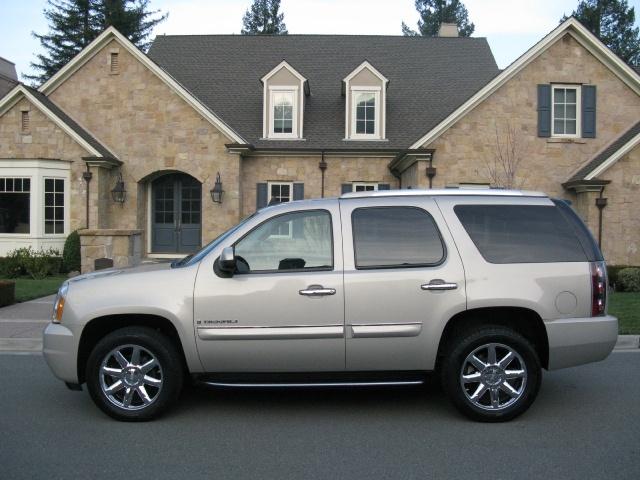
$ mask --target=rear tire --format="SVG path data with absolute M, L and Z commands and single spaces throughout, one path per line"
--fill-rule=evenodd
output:
M 533 402 L 536 397 L 540 387 L 542 373 L 539 358 L 531 342 L 512 329 L 499 326 L 484 326 L 462 332 L 454 338 L 446 350 L 440 373 L 443 390 L 458 410 L 473 420 L 484 422 L 502 422 L 510 420 L 525 412 Z
M 182 358 L 173 342 L 164 335 L 153 329 L 144 327 L 127 327 L 110 333 L 98 342 L 89 356 L 86 369 L 87 386 L 92 399 L 101 410 L 113 418 L 123 421 L 147 421 L 157 417 L 167 410 L 178 398 L 182 389 L 184 375 Z

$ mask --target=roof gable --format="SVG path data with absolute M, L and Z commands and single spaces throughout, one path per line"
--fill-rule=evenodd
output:
M 376 76 L 383 82 L 386 84 L 389 80 L 366 60 L 362 63 L 347 76 L 343 80 L 343 82 L 347 83 L 362 71 L 362 70 L 367 69 Z
M 294 75 L 300 82 L 304 82 L 307 80 L 287 62 L 284 60 L 281 62 L 269 72 L 261 78 L 261 82 L 265 82 L 269 80 L 273 76 L 283 68 L 287 69 L 290 73 Z
M 157 65 L 153 61 L 113 27 L 109 27 L 45 83 L 37 90 L 45 95 L 49 94 L 94 56 L 101 48 L 114 39 L 138 60 L 149 69 L 184 100 L 205 118 L 233 141 L 239 143 L 245 143 L 244 139 L 218 117 L 196 97 L 168 73 Z
M 62 111 L 59 107 L 43 94 L 20 83 L 0 101 L 0 116 L 3 115 L 21 99 L 25 98 L 86 150 L 90 154 L 96 157 L 118 159 L 114 154 L 97 140 L 88 132 Z
M 412 144 L 410 148 L 413 149 L 428 145 L 455 123 L 478 105 L 528 65 L 552 45 L 566 34 L 570 35 L 609 69 L 638 95 L 640 95 L 640 76 L 630 67 L 618 57 L 574 17 L 571 17 L 557 27 L 505 69 L 496 77 L 461 105 L 441 122 Z

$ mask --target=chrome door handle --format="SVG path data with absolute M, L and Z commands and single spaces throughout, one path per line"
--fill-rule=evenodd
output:
M 310 296 L 323 296 L 334 295 L 337 291 L 333 288 L 326 288 L 320 285 L 311 285 L 305 289 L 299 290 L 299 295 Z
M 431 281 L 430 283 L 421 285 L 421 289 L 424 290 L 438 291 L 447 290 L 452 290 L 457 289 L 458 286 L 457 283 L 453 283 L 441 281 Z

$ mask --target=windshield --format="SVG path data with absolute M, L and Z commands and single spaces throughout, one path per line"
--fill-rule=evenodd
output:
M 178 268 L 192 265 L 197 263 L 231 235 L 241 227 L 255 215 L 254 213 L 238 224 L 221 234 L 206 245 L 199 251 L 193 254 L 191 254 L 178 261 L 172 263 L 172 268 Z

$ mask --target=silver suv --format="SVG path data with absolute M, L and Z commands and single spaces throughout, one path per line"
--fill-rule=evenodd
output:
M 186 378 L 214 386 L 260 387 L 401 385 L 422 383 L 429 372 L 437 372 L 448 397 L 459 410 L 476 421 L 506 421 L 522 413 L 532 404 L 541 384 L 541 368 L 551 370 L 602 360 L 610 353 L 617 339 L 617 319 L 606 314 L 606 272 L 603 258 L 589 231 L 565 201 L 553 200 L 541 193 L 493 190 L 396 191 L 351 193 L 335 199 L 297 201 L 266 207 L 212 241 L 199 252 L 171 264 L 152 264 L 125 270 L 107 270 L 80 276 L 65 282 L 57 295 L 52 320 L 44 332 L 44 355 L 54 374 L 76 390 L 85 382 L 94 401 L 107 414 L 119 420 L 149 420 L 167 409 L 178 397 Z

